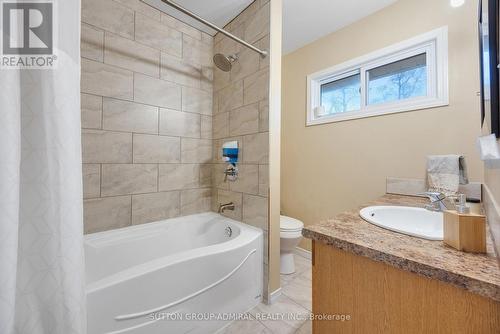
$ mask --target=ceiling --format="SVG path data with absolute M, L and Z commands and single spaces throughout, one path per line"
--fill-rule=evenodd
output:
M 220 27 L 223 27 L 246 8 L 254 0 L 172 0 L 176 3 L 214 24 Z M 145 0 L 143 1 L 182 21 L 211 35 L 215 35 L 216 31 L 167 5 L 160 0 Z
M 397 1 L 395 0 L 283 0 L 283 53 L 286 54 L 294 51 L 320 38 L 363 18 Z M 172 0 L 218 26 L 223 27 L 254 1 L 252 0 Z M 142 0 L 172 16 L 173 16 L 190 25 L 208 33 L 214 35 L 216 31 L 165 4 L 160 0 Z
M 283 53 L 287 54 L 337 30 L 338 30 L 375 12 L 397 1 L 398 0 L 306 0 L 284 0 L 283 17 Z

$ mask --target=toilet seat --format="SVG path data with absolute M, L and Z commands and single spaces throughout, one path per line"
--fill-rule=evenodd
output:
M 301 232 L 304 226 L 304 224 L 300 221 L 296 219 L 286 216 L 280 216 L 280 231 L 283 232 Z

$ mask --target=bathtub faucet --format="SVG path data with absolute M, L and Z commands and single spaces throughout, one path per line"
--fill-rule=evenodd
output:
M 218 212 L 219 214 L 223 213 L 227 210 L 233 211 L 235 210 L 235 206 L 233 202 L 231 202 L 224 204 L 220 204 L 219 207 Z

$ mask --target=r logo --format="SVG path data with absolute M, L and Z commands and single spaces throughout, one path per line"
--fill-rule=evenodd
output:
M 3 55 L 49 55 L 53 53 L 53 2 L 45 1 L 43 2 L 3 2 L 2 9 Z

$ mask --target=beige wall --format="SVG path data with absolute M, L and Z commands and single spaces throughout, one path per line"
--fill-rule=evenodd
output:
M 137 0 L 82 0 L 82 83 L 82 123 L 84 207 L 84 223 L 86 233 L 106 230 L 211 210 L 212 114 L 212 60 L 213 38 Z
M 480 132 L 478 86 L 478 52 L 476 23 L 477 1 L 467 1 L 463 7 L 453 9 L 446 0 L 402 0 L 366 18 L 306 46 L 284 57 L 283 61 L 282 92 L 282 213 L 301 219 L 307 224 L 314 224 L 321 220 L 357 206 L 384 194 L 386 177 L 425 178 L 426 155 L 433 154 L 462 153 L 467 156 L 471 181 L 483 181 L 483 170 L 474 146 L 475 140 Z M 449 26 L 449 81 L 450 105 L 446 107 L 305 127 L 306 107 L 306 75 L 343 62 L 445 25 Z M 309 248 L 307 241 L 303 241 L 301 247 Z
M 217 210 L 220 204 L 233 202 L 236 206 L 234 211 L 225 211 L 224 216 L 264 229 L 264 296 L 267 296 L 268 278 L 268 227 L 269 175 L 269 57 L 263 58 L 257 53 L 237 43 L 225 36 L 217 34 L 214 40 L 214 52 L 226 55 L 238 54 L 238 58 L 230 72 L 224 72 L 215 67 L 214 72 L 213 136 L 214 142 L 213 199 L 213 210 Z M 270 4 L 268 0 L 256 0 L 224 28 L 231 33 L 264 50 L 269 50 Z M 227 164 L 222 161 L 222 143 L 237 139 L 240 149 L 240 153 L 238 166 L 239 174 L 236 182 L 224 181 L 224 171 Z

